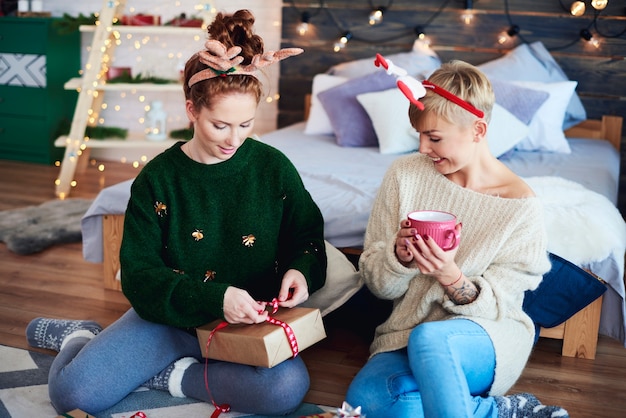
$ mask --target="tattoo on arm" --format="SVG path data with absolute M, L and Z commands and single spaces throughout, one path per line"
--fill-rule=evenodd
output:
M 478 296 L 479 292 L 475 285 L 468 281 L 464 281 L 457 286 L 451 286 L 446 289 L 447 293 L 454 303 L 458 305 L 469 304 L 476 300 Z

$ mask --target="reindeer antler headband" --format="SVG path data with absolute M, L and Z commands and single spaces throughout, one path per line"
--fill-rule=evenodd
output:
M 206 50 L 198 52 L 199 60 L 209 67 L 194 74 L 188 82 L 188 86 L 191 87 L 198 82 L 219 76 L 236 75 L 253 75 L 258 70 L 289 57 L 300 54 L 305 51 L 300 48 L 285 48 L 278 51 L 268 51 L 261 54 L 254 55 L 250 64 L 243 66 L 239 66 L 245 58 L 239 55 L 243 49 L 238 46 L 234 46 L 228 49 L 220 42 L 216 40 L 207 40 L 205 44 Z
M 426 95 L 426 88 L 430 89 L 435 93 L 454 103 L 473 114 L 479 118 L 484 118 L 484 111 L 478 109 L 468 102 L 427 80 L 420 82 L 414 78 L 407 75 L 407 71 L 393 64 L 391 60 L 385 59 L 381 54 L 377 54 L 374 63 L 377 67 L 381 66 L 386 70 L 387 74 L 393 75 L 397 77 L 397 86 L 404 94 L 408 98 L 410 102 L 417 106 L 420 110 L 424 110 L 424 105 L 418 100 Z

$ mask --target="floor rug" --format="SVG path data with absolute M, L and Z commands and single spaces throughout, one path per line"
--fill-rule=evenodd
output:
M 49 355 L 0 345 L 0 418 L 53 418 L 58 416 L 49 400 L 47 382 L 48 371 L 54 357 Z M 186 398 L 174 398 L 164 391 L 141 389 L 132 393 L 119 403 L 108 410 L 95 414 L 96 418 L 128 418 L 140 411 L 144 412 L 148 418 L 175 418 L 210 417 L 214 410 L 210 404 Z M 331 408 L 307 404 L 303 404 L 295 413 L 282 418 L 296 418 L 332 410 Z M 230 412 L 221 414 L 221 418 L 247 417 L 252 418 L 265 418 L 257 415 L 250 415 Z
M 52 200 L 39 205 L 9 210 L 0 211 L 0 241 L 6 243 L 8 249 L 18 254 L 25 255 L 39 252 L 53 245 L 62 243 L 81 242 L 81 219 L 93 201 L 91 199 L 78 199 Z

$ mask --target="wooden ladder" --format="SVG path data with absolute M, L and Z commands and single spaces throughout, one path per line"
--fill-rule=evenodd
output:
M 85 169 L 89 155 L 89 150 L 86 143 L 90 140 L 84 136 L 87 126 L 96 126 L 103 99 L 103 92 L 98 90 L 97 87 L 105 76 L 109 65 L 109 58 L 113 54 L 116 44 L 113 28 L 113 24 L 118 16 L 122 15 L 126 5 L 126 0 L 104 0 L 98 19 L 88 59 L 83 75 L 69 134 L 66 141 L 66 147 L 64 157 L 60 167 L 59 177 L 55 180 L 56 196 L 62 199 L 67 198 L 74 184 L 74 176 L 80 162 L 80 169 Z

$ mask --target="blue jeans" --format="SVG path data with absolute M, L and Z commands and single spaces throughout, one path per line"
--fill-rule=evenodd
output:
M 485 396 L 493 382 L 495 365 L 495 352 L 490 338 L 483 328 L 471 321 L 462 319 L 423 323 L 411 332 L 407 348 L 391 352 L 380 353 L 372 357 L 358 373 L 349 387 L 346 400 L 352 407 L 361 406 L 362 412 L 368 416 L 401 418 L 438 417 L 452 418 L 465 417 L 497 417 L 496 399 Z
M 207 402 L 212 402 L 205 385 L 205 361 L 202 357 L 198 339 L 184 330 L 143 320 L 131 308 L 122 317 L 91 340 L 84 338 L 73 338 L 56 357 L 51 367 L 49 378 L 49 392 L 52 404 L 60 414 L 77 408 L 93 414 L 113 406 L 144 383 L 181 357 L 193 357 L 200 360 L 186 370 L 182 383 L 182 390 L 185 395 Z M 209 361 L 207 374 L 212 397 L 218 404 L 229 403 L 233 411 L 271 415 L 285 414 L 297 408 L 308 390 L 310 381 L 307 369 L 300 357 L 284 361 L 271 369 L 218 361 Z

